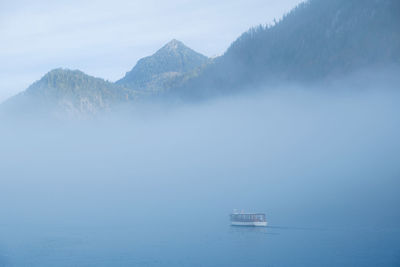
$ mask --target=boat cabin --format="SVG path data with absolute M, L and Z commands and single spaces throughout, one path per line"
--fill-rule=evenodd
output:
M 230 215 L 231 219 L 231 221 L 240 222 L 266 222 L 266 215 L 263 213 L 234 213 Z

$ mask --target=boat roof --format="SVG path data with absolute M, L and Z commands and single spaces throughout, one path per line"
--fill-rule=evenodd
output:
M 239 213 L 231 213 L 231 215 L 265 215 L 265 213 L 243 213 L 237 212 Z

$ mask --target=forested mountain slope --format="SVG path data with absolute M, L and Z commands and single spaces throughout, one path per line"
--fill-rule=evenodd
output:
M 245 33 L 232 44 L 223 56 L 217 59 L 198 77 L 177 88 L 176 93 L 184 97 L 197 98 L 208 97 L 217 94 L 223 94 L 253 86 L 274 82 L 290 81 L 299 82 L 320 80 L 330 76 L 340 75 L 366 68 L 377 68 L 400 65 L 400 1 L 396 0 L 311 0 L 299 5 L 275 24 L 271 26 L 260 26 L 252 29 Z
M 115 104 L 123 102 L 127 100 L 132 93 L 124 89 L 102 79 L 93 77 L 77 70 L 55 69 L 48 73 L 38 81 L 34 83 L 27 89 L 23 92 L 6 101 L 3 105 L 5 109 L 14 113 L 31 114 L 33 115 L 42 113 L 46 114 L 55 113 L 62 116 L 71 116 L 92 115 L 104 110 L 107 110 Z

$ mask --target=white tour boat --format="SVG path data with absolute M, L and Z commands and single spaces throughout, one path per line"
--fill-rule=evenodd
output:
M 265 213 L 254 213 L 236 212 L 232 212 L 234 213 L 230 214 L 231 224 L 233 226 L 253 226 L 266 227 L 267 225 L 266 217 Z

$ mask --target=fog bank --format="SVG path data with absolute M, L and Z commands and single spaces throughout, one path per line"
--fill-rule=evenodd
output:
M 129 246 L 122 237 L 133 227 L 147 233 L 152 241 L 148 244 L 135 234 L 143 249 L 164 239 L 173 240 L 169 234 L 197 229 L 216 229 L 230 225 L 227 216 L 233 208 L 265 212 L 271 227 L 295 227 L 315 229 L 391 229 L 400 227 L 398 208 L 399 201 L 400 143 L 399 93 L 388 86 L 384 89 L 323 91 L 323 93 L 293 86 L 289 89 L 255 93 L 170 109 L 162 108 L 118 118 L 111 116 L 91 121 L 41 122 L 6 123 L 1 126 L 0 141 L 0 208 L 2 215 L 0 231 L 4 236 L 0 242 L 0 259 L 19 265 L 47 263 L 51 256 L 37 256 L 37 245 L 24 245 L 26 239 L 37 240 L 44 236 L 77 235 L 79 242 L 99 241 L 96 246 L 89 246 L 94 255 L 106 248 L 105 241 L 108 237 L 120 246 Z M 137 249 L 138 255 L 147 255 L 145 251 Z M 183 244 L 168 241 L 178 248 Z M 129 244 L 139 245 L 132 239 Z M 70 257 L 82 257 L 75 253 Z

